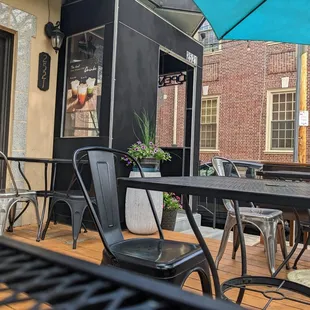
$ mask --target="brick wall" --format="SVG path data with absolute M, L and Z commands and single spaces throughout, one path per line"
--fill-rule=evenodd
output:
M 293 153 L 278 153 L 266 152 L 266 128 L 267 106 L 267 91 L 282 89 L 282 77 L 289 77 L 289 88 L 296 88 L 296 46 L 289 44 L 271 44 L 263 42 L 250 42 L 249 49 L 247 42 L 238 41 L 230 42 L 224 41 L 221 52 L 204 55 L 203 86 L 209 86 L 209 96 L 219 96 L 218 152 L 210 151 L 200 153 L 200 161 L 206 161 L 216 154 L 236 159 L 289 162 L 293 160 Z M 173 131 L 173 115 L 174 87 L 161 89 L 167 96 L 163 104 L 159 104 L 158 121 L 158 137 L 161 146 L 171 146 Z M 182 104 L 182 109 L 178 105 L 178 115 L 181 119 L 178 123 L 178 143 L 180 147 L 183 138 L 184 126 L 184 109 Z M 185 87 L 179 87 L 179 97 L 185 98 Z M 308 142 L 308 159 L 310 160 L 310 146 Z M 308 83 L 310 82 L 310 73 Z
M 174 146 L 183 147 L 184 143 L 185 110 L 186 104 L 186 84 L 178 85 L 175 89 L 175 86 L 163 87 L 158 90 L 157 115 L 157 125 L 156 140 L 157 144 L 163 147 L 169 147 Z M 174 123 L 174 119 L 175 97 L 177 91 L 176 120 L 176 141 L 173 141 Z

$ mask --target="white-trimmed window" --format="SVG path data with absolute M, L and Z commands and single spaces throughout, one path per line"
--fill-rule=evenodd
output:
M 294 143 L 294 133 L 295 111 L 296 92 L 295 89 L 286 90 L 281 91 L 272 91 L 268 92 L 267 110 L 267 151 L 292 151 Z
M 221 49 L 221 45 L 219 40 L 217 38 L 210 24 L 209 24 L 206 20 L 201 27 L 198 32 L 199 40 L 203 45 L 204 47 L 204 51 L 207 52 L 213 52 L 218 51 Z
M 201 116 L 201 123 L 200 142 L 200 146 L 202 150 L 217 150 L 218 126 L 218 107 L 219 97 L 202 97 Z

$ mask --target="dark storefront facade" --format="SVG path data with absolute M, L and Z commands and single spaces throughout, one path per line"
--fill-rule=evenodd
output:
M 203 47 L 191 37 L 204 19 L 194 9 L 192 1 L 161 1 L 161 5 L 156 6 L 157 1 L 113 0 L 82 0 L 78 1 L 67 1 L 63 4 L 61 14 L 61 29 L 67 36 L 59 55 L 53 155 L 57 158 L 71 158 L 75 149 L 85 146 L 96 145 L 126 150 L 132 143 L 136 142 L 134 113 L 145 111 L 156 119 L 158 95 L 158 78 L 181 72 L 186 76 L 186 99 L 184 115 L 184 143 L 180 146 L 165 146 L 172 154 L 173 162 L 162 166 L 162 175 L 197 175 L 199 156 L 199 124 L 200 114 Z M 66 189 L 71 177 L 71 168 L 63 167 L 57 171 L 56 185 L 57 189 Z M 60 204 L 56 213 L 60 221 L 69 221 L 68 214 Z M 185 19 L 177 8 L 181 6 L 192 12 L 191 18 Z M 121 203 L 121 218 L 124 222 L 124 193 L 120 193 Z M 129 171 L 124 165 L 121 175 L 128 175 Z

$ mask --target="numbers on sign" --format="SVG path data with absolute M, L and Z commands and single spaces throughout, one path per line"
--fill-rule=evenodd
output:
M 196 67 L 198 60 L 197 56 L 193 54 L 188 51 L 187 52 L 186 59 L 191 63 L 195 65 Z

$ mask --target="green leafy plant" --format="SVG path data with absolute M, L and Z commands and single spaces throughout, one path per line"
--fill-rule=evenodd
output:
M 138 140 L 140 140 L 146 145 L 150 145 L 150 143 L 156 144 L 155 143 L 156 133 L 156 129 L 154 124 L 146 111 L 144 110 L 141 114 L 141 116 L 139 115 L 135 112 L 134 115 L 139 128 L 141 133 L 141 137 L 139 137 L 135 134 Z
M 180 197 L 173 193 L 169 193 L 165 192 L 163 195 L 163 209 L 167 211 L 177 210 L 182 209 L 182 206 Z
M 135 134 L 139 141 L 132 145 L 128 149 L 128 154 L 135 158 L 135 159 L 140 160 L 146 158 L 153 158 L 157 160 L 164 161 L 170 161 L 171 157 L 169 153 L 164 151 L 159 147 L 155 144 L 156 132 L 155 127 L 149 116 L 147 112 L 143 111 L 140 116 L 135 111 L 135 118 L 141 133 L 141 139 Z M 127 166 L 133 164 L 132 160 L 126 156 L 121 159 L 125 161 Z

